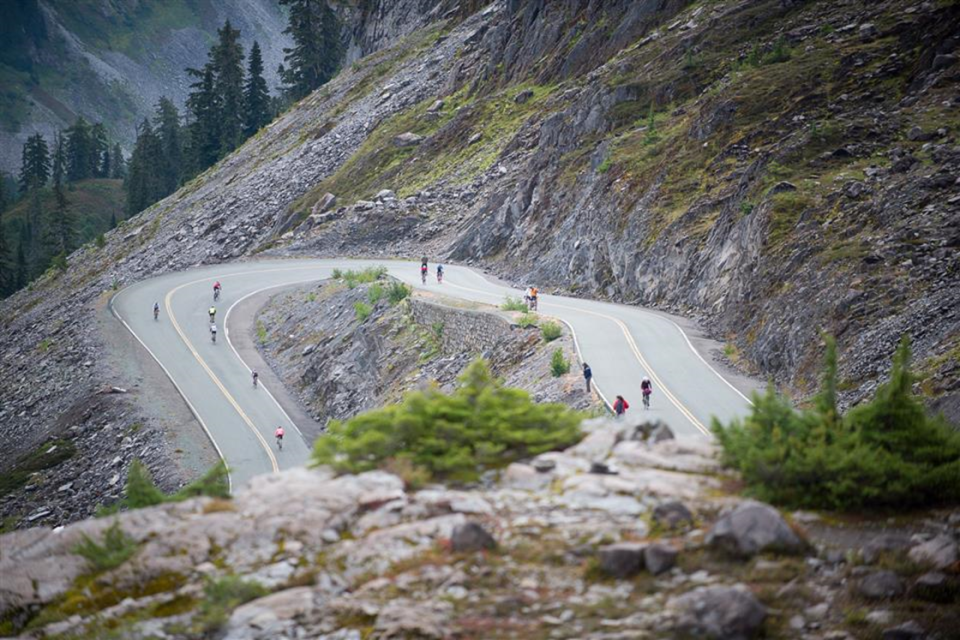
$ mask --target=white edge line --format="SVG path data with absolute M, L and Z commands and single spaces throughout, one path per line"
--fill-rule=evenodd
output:
M 136 333 L 132 328 L 122 317 L 113 302 L 123 293 L 134 285 L 129 285 L 111 297 L 108 304 L 111 312 L 143 347 L 162 369 L 201 426 L 227 470 L 228 490 L 232 495 L 232 475 L 228 464 L 220 448 L 209 429 L 197 410 L 169 371 L 156 355 Z
M 228 309 L 224 317 L 224 331 L 227 343 L 238 359 L 249 372 L 253 372 L 251 368 L 242 358 L 230 339 L 228 329 L 229 317 L 233 308 L 248 298 L 255 295 L 271 289 L 280 288 L 313 282 L 329 278 L 329 276 L 322 276 L 308 279 L 283 283 L 262 288 L 249 293 L 235 301 Z M 311 446 L 306 440 L 296 423 L 285 410 L 279 402 L 269 390 L 265 384 L 261 383 L 260 385 L 301 437 L 309 450 Z
M 584 362 L 578 338 L 574 328 L 570 322 L 561 318 L 557 317 L 555 318 L 567 326 L 571 333 L 573 340 L 576 354 L 581 364 Z M 608 410 L 612 411 L 612 406 L 607 398 L 600 388 L 598 384 L 591 379 L 591 383 L 594 388 Z
M 753 401 L 745 395 L 729 381 L 704 358 L 692 343 L 684 330 L 676 322 L 669 318 L 665 318 L 680 332 L 690 349 L 716 376 L 752 406 L 754 405 Z

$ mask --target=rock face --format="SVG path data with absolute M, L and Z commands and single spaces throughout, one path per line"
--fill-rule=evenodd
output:
M 606 574 L 618 578 L 627 578 L 640 572 L 644 567 L 644 555 L 645 545 L 637 543 L 619 543 L 601 548 L 599 552 L 599 559 L 600 567 Z
M 857 586 L 857 591 L 866 598 L 875 600 L 891 598 L 902 594 L 905 589 L 903 581 L 897 574 L 891 571 L 881 570 L 869 573 L 862 578 Z
M 936 569 L 943 569 L 957 562 L 958 556 L 958 546 L 956 540 L 950 535 L 944 534 L 911 548 L 908 554 L 909 559 L 920 565 Z
M 751 556 L 767 550 L 775 550 L 796 553 L 806 548 L 804 542 L 789 526 L 776 509 L 760 502 L 748 501 L 738 506 L 720 518 L 707 535 L 707 544 L 731 554 L 743 556 Z
M 468 522 L 458 526 L 453 531 L 451 538 L 451 545 L 454 550 L 460 552 L 487 551 L 495 549 L 497 545 L 496 541 L 490 533 L 480 524 L 476 522 Z
M 675 627 L 677 631 L 695 636 L 721 640 L 747 640 L 758 636 L 767 614 L 766 609 L 749 591 L 741 586 L 733 587 L 701 587 L 668 602 L 668 606 L 677 612 Z

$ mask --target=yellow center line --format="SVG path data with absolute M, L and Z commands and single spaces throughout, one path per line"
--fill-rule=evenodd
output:
M 635 342 L 627 326 L 620 319 L 601 313 L 573 307 L 550 301 L 550 306 L 600 317 L 613 322 L 621 329 L 631 350 L 641 365 L 657 383 L 660 389 L 681 413 L 700 431 L 709 437 L 712 433 L 705 427 L 683 403 L 679 401 L 663 382 L 642 354 Z M 451 283 L 454 287 L 490 296 L 495 295 L 468 287 Z
M 181 289 L 194 283 L 185 283 L 169 291 L 165 297 L 165 306 L 173 326 L 195 358 L 211 379 L 256 437 L 269 458 L 274 472 L 279 472 L 279 465 L 266 440 L 234 398 L 196 350 L 181 328 L 175 317 L 171 303 L 173 295 Z

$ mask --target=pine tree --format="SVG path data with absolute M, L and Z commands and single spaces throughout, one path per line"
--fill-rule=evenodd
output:
M 138 134 L 133 153 L 130 158 L 125 186 L 127 193 L 126 211 L 129 216 L 135 215 L 163 197 L 161 176 L 162 152 L 159 140 L 152 128 L 149 121 L 145 119 L 138 129 Z
M 19 188 L 22 193 L 33 192 L 44 186 L 49 178 L 50 166 L 49 150 L 46 142 L 42 135 L 37 133 L 27 139 L 22 151 L 22 161 L 19 179 Z
M 115 143 L 111 155 L 111 170 L 110 177 L 116 179 L 123 179 L 126 175 L 126 164 L 124 160 L 123 153 L 119 143 Z
M 154 120 L 154 124 L 161 150 L 161 185 L 162 195 L 165 196 L 175 191 L 180 183 L 183 162 L 180 117 L 179 113 L 172 101 L 165 97 L 161 97 L 158 103 Z
M 112 149 L 108 146 L 103 153 L 102 162 L 100 170 L 100 176 L 106 178 L 110 178 L 113 173 Z
M 3 207 L 0 205 L 0 297 L 5 297 L 16 291 L 16 275 L 10 254 L 3 222 Z
M 95 143 L 93 139 L 91 127 L 83 117 L 79 116 L 73 126 L 67 130 L 66 152 L 67 156 L 67 179 L 72 182 L 92 177 L 95 173 L 94 168 L 96 164 L 95 155 Z
M 293 47 L 284 49 L 286 67 L 282 76 L 288 95 L 294 100 L 299 100 L 331 79 L 338 69 L 343 51 L 343 46 L 339 22 L 325 0 L 279 0 L 280 4 L 289 7 L 289 15 L 288 26 L 284 33 L 290 35 L 295 43 Z
M 61 256 L 65 264 L 66 257 L 75 247 L 75 222 L 66 197 L 63 180 L 66 166 L 66 155 L 65 146 L 62 135 L 58 133 L 54 138 L 53 185 L 55 203 L 46 225 L 45 236 L 45 243 L 49 256 Z
M 250 52 L 247 77 L 244 89 L 244 133 L 246 137 L 251 137 L 271 120 L 270 109 L 270 98 L 266 82 L 263 76 L 263 62 L 259 45 L 255 40 Z
M 243 92 L 243 64 L 244 56 L 242 47 L 239 42 L 240 31 L 232 28 L 228 20 L 218 32 L 219 41 L 210 54 L 215 74 L 214 90 L 219 99 L 220 144 L 217 157 L 223 157 L 236 148 L 242 142 L 244 97 Z
M 220 147 L 219 120 L 220 107 L 219 100 L 214 88 L 214 67 L 208 63 L 202 70 L 188 69 L 188 73 L 198 80 L 190 86 L 193 90 L 187 99 L 187 105 L 193 120 L 189 126 L 189 138 L 191 175 L 196 175 L 212 165 L 217 161 Z
M 92 177 L 107 177 L 109 172 L 104 173 L 105 161 L 105 157 L 109 151 L 109 143 L 104 125 L 100 122 L 94 124 L 91 130 L 91 153 L 88 159 L 89 165 L 89 175 Z M 106 165 L 107 171 L 109 168 L 109 162 L 107 159 Z

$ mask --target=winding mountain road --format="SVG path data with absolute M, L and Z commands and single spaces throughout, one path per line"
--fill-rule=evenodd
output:
M 129 286 L 116 294 L 110 303 L 113 313 L 161 365 L 190 407 L 230 469 L 232 486 L 243 486 L 252 476 L 305 464 L 311 451 L 294 422 L 264 384 L 254 390 L 250 370 L 230 341 L 229 331 L 224 331 L 231 310 L 239 301 L 266 290 L 329 278 L 334 268 L 355 269 L 378 265 L 387 266 L 390 275 L 421 289 L 417 263 L 386 260 L 260 260 L 214 266 L 167 274 Z M 708 437 L 711 416 L 725 420 L 745 414 L 749 408 L 748 392 L 756 386 L 751 380 L 739 376 L 721 375 L 699 352 L 690 336 L 669 316 L 642 308 L 542 294 L 539 313 L 559 318 L 573 331 L 579 353 L 592 366 L 596 388 L 608 405 L 618 393 L 627 399 L 632 414 L 643 412 L 639 382 L 645 374 L 655 385 L 648 417 L 666 422 L 680 437 Z M 443 285 L 430 278 L 425 288 L 449 296 L 498 306 L 507 295 L 519 296 L 521 292 L 495 282 L 467 267 L 447 266 Z M 216 305 L 219 335 L 216 344 L 211 343 L 207 311 L 212 303 L 212 285 L 219 279 L 224 291 Z M 286 430 L 283 451 L 278 451 L 272 434 L 279 424 Z M 154 321 L 152 311 L 155 301 L 162 307 L 159 319 Z

